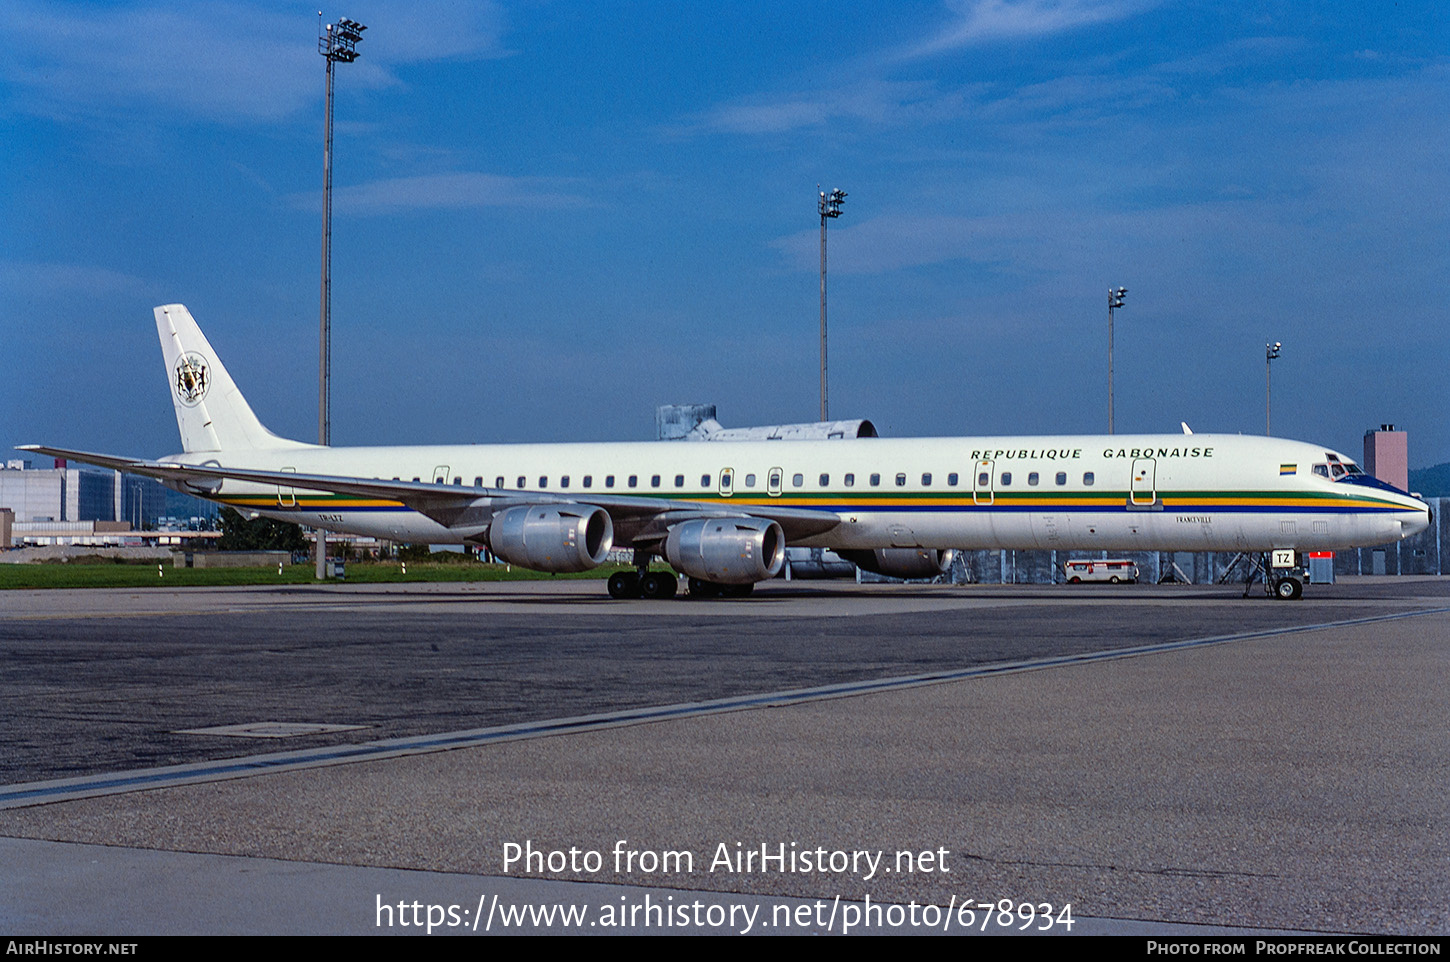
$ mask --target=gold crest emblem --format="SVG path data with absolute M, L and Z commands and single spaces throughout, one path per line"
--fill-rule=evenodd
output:
M 207 393 L 210 383 L 210 373 L 208 364 L 202 356 L 193 352 L 184 353 L 178 360 L 175 369 L 174 385 L 177 396 L 184 405 L 191 406 L 199 402 Z

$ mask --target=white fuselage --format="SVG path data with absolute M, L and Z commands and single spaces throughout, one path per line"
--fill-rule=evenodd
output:
M 351 448 L 297 447 L 246 450 L 235 466 L 321 475 L 431 482 L 479 490 L 480 497 L 507 492 L 546 492 L 588 504 L 591 497 L 628 496 L 690 501 L 765 513 L 772 507 L 827 510 L 843 518 L 840 526 L 793 543 L 840 549 L 896 547 L 1121 550 L 1331 550 L 1396 542 L 1427 527 L 1428 506 L 1403 492 L 1316 475 L 1314 466 L 1350 460 L 1318 445 L 1238 434 L 996 438 L 863 439 L 810 441 L 531 444 Z M 212 497 L 235 507 L 326 529 L 410 542 L 445 543 L 462 541 L 461 535 L 395 501 L 284 489 L 227 480 Z M 207 456 L 194 452 L 171 460 L 199 463 Z

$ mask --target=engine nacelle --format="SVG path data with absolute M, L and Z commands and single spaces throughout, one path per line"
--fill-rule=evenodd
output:
M 785 538 L 780 525 L 768 519 L 748 518 L 717 518 L 685 521 L 670 528 L 664 546 L 664 558 L 676 569 L 690 577 L 709 582 L 734 585 L 751 584 L 775 577 L 782 569 L 785 557 Z
M 950 568 L 955 553 L 952 549 L 897 548 L 862 550 L 837 550 L 840 556 L 867 571 L 890 577 L 913 580 L 934 578 L 944 573 Z
M 565 504 L 522 505 L 505 509 L 494 516 L 488 530 L 488 545 L 496 556 L 510 563 L 536 570 L 559 573 L 584 571 L 601 564 L 612 546 L 613 526 L 609 514 L 597 506 Z

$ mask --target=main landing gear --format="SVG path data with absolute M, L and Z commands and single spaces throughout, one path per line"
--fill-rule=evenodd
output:
M 634 559 L 635 571 L 619 571 L 610 576 L 607 584 L 610 597 L 617 599 L 669 599 L 676 596 L 679 586 L 678 579 L 670 572 L 648 570 L 652 554 L 636 551 Z M 690 577 L 688 581 L 689 596 L 693 598 L 732 598 L 749 596 L 755 588 L 753 584 L 734 585 L 720 584 Z
M 670 572 L 646 571 L 622 571 L 611 575 L 608 581 L 608 590 L 611 597 L 618 599 L 644 598 L 651 599 L 665 599 L 674 597 L 678 589 L 677 579 Z

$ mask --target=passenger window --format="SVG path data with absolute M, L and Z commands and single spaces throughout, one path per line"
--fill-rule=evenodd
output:
M 548 486 L 548 481 L 547 476 L 541 476 L 539 479 L 539 488 L 543 489 Z
M 1066 472 L 1058 472 L 1055 477 L 1055 483 L 1060 486 L 1067 484 L 1067 476 Z
M 1001 477 L 1001 486 L 1010 486 L 1012 480 L 1012 476 L 1011 472 L 1002 472 Z
M 710 486 L 710 474 L 702 474 L 700 483 L 702 488 L 708 489 Z
M 906 475 L 903 473 L 898 473 L 895 477 L 895 482 L 896 486 L 905 486 L 906 482 Z
M 684 475 L 680 474 L 675 476 L 674 483 L 676 488 L 683 488 L 685 479 Z
M 495 488 L 502 489 L 505 485 L 505 477 L 500 476 L 495 479 Z
M 988 487 L 990 483 L 990 477 L 988 472 L 980 472 L 978 476 L 978 486 L 984 489 Z
M 874 473 L 870 475 L 869 481 L 870 485 L 874 487 L 879 486 L 880 482 L 880 473 Z
M 922 473 L 921 482 L 923 487 L 931 486 L 932 480 L 932 473 Z
M 801 487 L 803 484 L 803 474 L 797 473 L 792 476 L 792 483 L 794 487 Z
M 452 483 L 456 486 L 462 486 L 462 476 L 455 476 Z
M 633 488 L 637 487 L 638 481 L 638 475 L 630 475 L 627 480 L 627 485 L 629 488 Z
M 651 478 L 651 488 L 659 488 L 661 483 L 661 475 L 653 475 Z
M 1094 472 L 1085 472 L 1083 476 L 1083 484 L 1086 486 L 1092 486 L 1095 482 L 1095 476 Z
M 482 480 L 483 480 L 481 476 L 475 478 L 473 486 L 476 487 L 483 487 Z
M 847 487 L 854 487 L 854 473 L 847 473 L 844 477 L 844 485 Z
M 756 476 L 752 473 L 748 473 L 745 478 L 745 486 L 748 488 L 753 488 L 756 483 Z
M 605 488 L 613 488 L 615 485 L 615 475 L 608 475 L 605 479 Z
M 583 481 L 583 488 L 592 488 L 592 476 L 584 476 Z
M 828 473 L 822 473 L 819 477 L 819 486 L 824 488 L 829 486 L 830 482 Z
M 519 476 L 517 479 L 517 487 L 521 489 L 526 488 L 526 478 L 523 476 Z
M 954 472 L 948 474 L 948 485 L 954 487 L 958 485 L 959 481 L 958 473 Z
M 1028 480 L 1028 484 L 1031 486 L 1037 486 L 1039 483 L 1039 473 L 1034 471 L 1029 473 Z
M 569 488 L 570 477 L 568 476 L 561 476 L 561 488 Z

